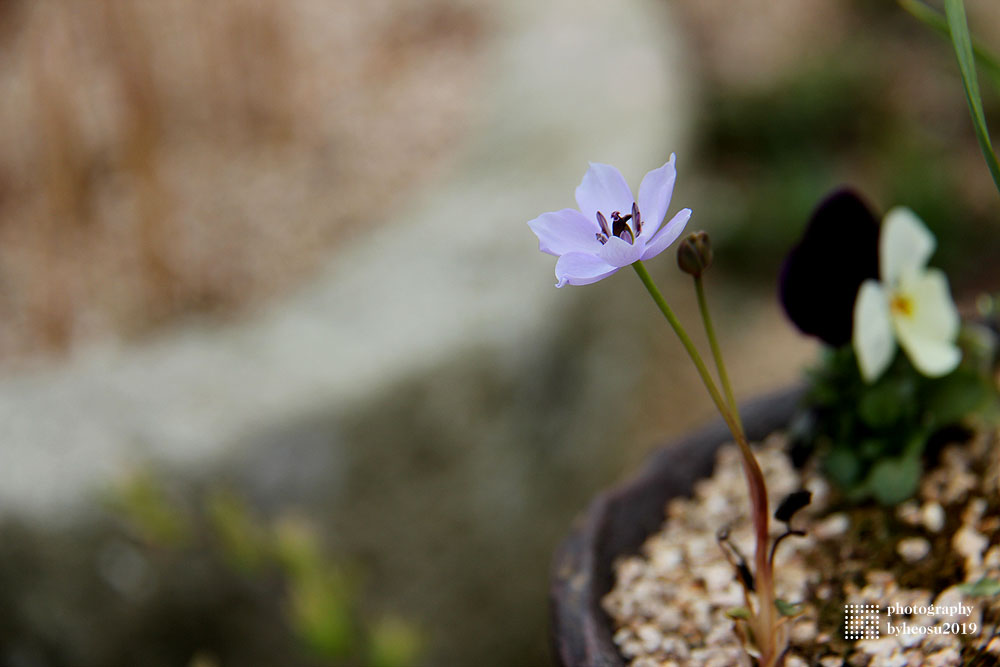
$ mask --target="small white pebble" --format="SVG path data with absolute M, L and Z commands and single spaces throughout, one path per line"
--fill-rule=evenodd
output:
M 884 598 L 887 594 L 895 592 L 898 587 L 894 576 L 891 572 L 882 570 L 873 570 L 866 573 L 866 578 L 867 585 L 862 591 L 862 596 L 869 599 Z
M 663 637 L 660 631 L 653 625 L 649 624 L 645 624 L 638 627 L 636 634 L 646 653 L 652 653 L 659 649 L 663 641 Z
M 926 557 L 931 549 L 931 545 L 926 539 L 919 537 L 903 538 L 897 545 L 897 552 L 907 563 L 914 563 Z
M 813 640 L 817 634 L 817 625 L 815 621 L 811 620 L 805 620 L 794 623 L 790 633 L 793 644 L 805 644 Z
M 828 504 L 831 493 L 831 485 L 823 476 L 810 476 L 803 486 L 812 492 L 812 496 L 810 504 L 808 507 L 809 512 L 814 515 L 825 509 Z
M 956 635 L 928 635 L 920 647 L 923 652 L 927 654 L 946 648 L 960 648 L 960 642 Z
M 988 505 L 987 501 L 983 498 L 976 498 L 971 499 L 962 515 L 962 522 L 967 525 L 974 526 L 979 522 L 986 510 Z
M 898 518 L 902 521 L 911 525 L 919 523 L 921 517 L 919 507 L 916 501 L 909 500 L 897 506 L 896 513 Z
M 1000 569 L 1000 545 L 994 545 L 988 549 L 983 559 L 983 563 L 984 567 L 990 570 L 996 570 Z
M 923 656 L 921 664 L 931 667 L 955 667 L 961 664 L 961 658 L 959 650 L 954 647 L 947 647 L 929 655 Z
M 734 580 L 735 575 L 732 566 L 728 563 L 717 563 L 719 564 L 707 566 L 701 569 L 701 577 L 705 585 L 706 590 L 713 593 L 725 590 Z
M 898 648 L 897 642 L 892 637 L 883 637 L 879 639 L 869 639 L 861 640 L 856 642 L 856 647 L 868 655 L 889 655 Z
M 679 611 L 674 606 L 665 606 L 655 617 L 655 623 L 663 630 L 670 632 L 674 631 L 681 625 L 682 617 Z
M 637 640 L 631 639 L 619 645 L 619 648 L 623 656 L 627 658 L 633 658 L 639 656 L 643 653 L 643 649 L 642 644 Z
M 877 659 L 872 663 L 872 667 L 910 667 L 912 664 L 908 657 L 901 652 L 891 654 L 887 659 Z
M 640 578 L 644 573 L 646 568 L 645 563 L 640 557 L 630 557 L 617 562 L 617 568 L 618 578 L 623 584 L 627 584 Z
M 989 543 L 988 539 L 969 526 L 964 526 L 955 533 L 952 541 L 952 545 L 955 550 L 968 560 L 980 565 L 982 561 L 982 556 Z
M 657 548 L 651 555 L 650 563 L 653 568 L 659 572 L 668 572 L 680 566 L 683 560 L 683 553 L 681 549 L 676 547 L 665 548 Z
M 943 609 L 951 607 L 957 607 L 963 603 L 964 595 L 957 586 L 951 586 L 943 591 L 933 600 L 933 606 Z M 935 619 L 951 622 L 958 621 L 965 621 L 968 619 L 958 616 L 954 616 L 934 615 Z M 951 638 L 951 635 L 938 635 L 938 637 Z
M 695 664 L 701 664 L 705 667 L 732 667 L 732 665 L 740 664 L 743 657 L 741 648 L 739 651 L 727 650 L 718 650 L 711 653 L 704 662 L 699 662 Z
M 816 524 L 810 533 L 819 539 L 830 539 L 844 534 L 850 528 L 850 521 L 847 515 L 843 513 L 838 513 L 830 516 Z
M 946 519 L 946 515 L 942 506 L 936 502 L 925 503 L 921 511 L 921 520 L 925 528 L 932 533 L 940 532 L 944 527 Z
M 661 648 L 667 655 L 681 659 L 688 659 L 690 652 L 689 647 L 685 641 L 676 637 L 669 637 L 664 640 Z
M 630 667 L 660 667 L 660 662 L 652 657 L 643 656 L 636 659 L 631 663 Z
M 866 639 L 856 642 L 856 646 L 868 655 L 884 659 L 894 657 L 894 655 L 901 655 L 900 647 L 898 642 L 895 637 L 883 637 L 879 639 Z M 882 662 L 878 664 L 890 664 Z

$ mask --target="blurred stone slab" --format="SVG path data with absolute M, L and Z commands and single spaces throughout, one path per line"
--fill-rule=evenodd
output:
M 617 164 L 632 185 L 675 150 L 684 174 L 688 101 L 681 48 L 664 8 L 650 0 L 530 2 L 490 2 L 493 34 L 478 127 L 453 169 L 398 210 L 389 221 L 358 231 L 314 284 L 236 324 L 193 323 L 132 348 L 92 349 L 65 364 L 0 378 L 0 436 L 6 456 L 0 470 L 0 509 L 56 518 L 69 517 L 124 468 L 153 459 L 201 479 L 231 481 L 265 511 L 295 506 L 320 522 L 331 549 L 365 573 L 365 601 L 415 620 L 428 635 L 428 664 L 529 665 L 545 663 L 546 578 L 551 551 L 586 498 L 620 467 L 635 385 L 648 358 L 635 319 L 652 311 L 633 277 L 626 275 L 586 288 L 554 289 L 554 258 L 541 254 L 525 222 L 542 212 L 574 205 L 573 192 L 590 160 Z
M 617 163 L 632 184 L 674 150 L 684 151 L 683 125 L 689 116 L 679 45 L 661 7 L 645 0 L 532 3 L 491 3 L 496 27 L 479 131 L 455 169 L 372 234 L 362 233 L 333 259 L 322 278 L 289 299 L 234 325 L 191 324 L 133 348 L 91 348 L 64 364 L 6 375 L 0 382 L 0 437 L 5 455 L 0 471 L 0 510 L 57 515 L 76 506 L 87 491 L 106 482 L 124 466 L 151 458 L 199 468 L 262 429 L 314 411 L 347 414 L 401 381 L 427 372 L 460 354 L 474 352 L 491 365 L 522 358 L 535 342 L 562 325 L 581 292 L 553 289 L 553 258 L 540 254 L 525 222 L 539 213 L 573 205 L 572 193 L 589 160 Z

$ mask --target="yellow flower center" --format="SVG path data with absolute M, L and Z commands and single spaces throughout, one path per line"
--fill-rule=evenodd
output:
M 890 310 L 894 313 L 906 317 L 912 317 L 914 310 L 913 300 L 908 295 L 896 293 L 890 298 Z

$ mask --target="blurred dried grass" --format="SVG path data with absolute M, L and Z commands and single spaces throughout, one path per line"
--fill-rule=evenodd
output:
M 312 274 L 342 239 L 362 232 L 398 206 L 409 187 L 441 166 L 468 127 L 486 17 L 459 0 L 378 0 L 362 3 L 328 3 L 321 0 L 196 2 L 191 0 L 152 3 L 129 0 L 0 0 L 0 279 L 0 362 L 66 351 L 79 341 L 136 336 L 178 317 L 200 312 L 229 313 L 278 294 Z

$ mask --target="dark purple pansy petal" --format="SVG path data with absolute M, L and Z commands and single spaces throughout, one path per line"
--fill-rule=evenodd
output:
M 861 283 L 867 278 L 878 278 L 878 246 L 879 224 L 865 203 L 852 191 L 843 188 L 828 196 L 813 213 L 802 239 L 791 251 L 782 266 L 780 278 L 780 298 L 787 315 L 802 332 L 816 336 L 831 346 L 839 347 L 851 341 L 854 302 Z

